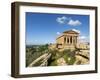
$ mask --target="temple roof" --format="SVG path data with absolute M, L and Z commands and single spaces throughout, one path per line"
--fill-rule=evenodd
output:
M 79 34 L 79 32 L 73 30 L 69 30 L 67 31 L 62 32 L 64 33 L 75 34 Z
M 72 34 L 79 35 L 79 32 L 74 30 L 66 30 L 68 31 L 64 31 L 62 35 L 59 36 L 55 39 L 58 39 L 66 35 Z

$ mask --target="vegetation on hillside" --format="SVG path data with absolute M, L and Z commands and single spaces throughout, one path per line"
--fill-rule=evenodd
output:
M 52 54 L 50 55 L 52 56 L 48 59 L 48 63 L 47 66 L 57 66 L 58 65 L 57 60 L 61 58 L 63 58 L 65 61 L 67 65 L 73 65 L 76 59 L 75 58 L 75 51 L 66 50 L 62 51 L 60 51 L 56 49 L 51 50 L 47 47 L 50 45 L 47 44 L 45 45 L 37 45 L 26 48 L 26 66 L 30 65 L 29 64 L 40 56 L 46 53 Z M 39 66 L 41 62 L 37 62 L 34 66 Z
M 75 58 L 75 52 L 74 51 L 66 50 L 65 50 L 61 52 L 57 50 L 53 50 L 51 53 L 52 55 L 50 59 L 49 60 L 49 64 L 47 65 L 52 66 L 57 66 L 57 60 L 61 58 L 65 58 L 63 59 L 65 60 L 67 65 L 73 65 L 76 59 Z
M 45 54 L 47 49 L 48 51 L 48 44 L 44 45 L 35 45 L 34 47 L 34 45 L 31 47 L 26 47 L 26 66 L 30 65 L 29 64 L 40 56 L 44 54 L 44 52 Z

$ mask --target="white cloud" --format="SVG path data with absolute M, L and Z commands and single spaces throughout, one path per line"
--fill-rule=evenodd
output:
M 70 21 L 66 24 L 73 26 L 77 26 L 83 24 L 78 20 L 71 20 L 73 19 L 69 20 Z
M 58 32 L 55 34 L 59 35 L 62 33 Z
M 61 18 L 64 19 L 64 20 L 68 18 L 64 16 Z
M 80 31 L 76 29 L 71 29 L 74 31 L 80 33 Z
M 56 20 L 57 22 L 61 24 L 65 23 L 65 22 L 67 18 L 64 16 L 60 17 L 59 16 Z
M 80 36 L 79 38 L 79 42 L 82 43 L 84 42 L 85 43 L 89 42 L 89 37 L 85 36 Z
M 84 36 L 80 36 L 79 39 L 86 39 L 88 37 Z
M 78 26 L 82 24 L 79 20 L 74 20 L 70 18 L 72 17 L 61 16 L 63 17 L 59 17 L 55 20 L 59 23 L 62 24 L 66 24 L 72 26 Z

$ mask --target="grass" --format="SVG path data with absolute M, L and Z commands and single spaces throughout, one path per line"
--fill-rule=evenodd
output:
M 68 65 L 73 65 L 76 60 L 75 56 L 75 52 L 73 51 L 71 51 L 67 52 L 69 51 L 64 51 L 64 56 L 63 56 L 65 60 Z

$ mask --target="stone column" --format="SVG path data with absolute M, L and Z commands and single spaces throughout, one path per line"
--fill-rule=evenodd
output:
M 75 44 L 75 37 L 73 35 L 73 44 Z
M 74 36 L 74 44 L 76 44 L 76 36 Z
M 77 45 L 77 36 L 76 35 L 75 39 L 76 37 L 75 42 Z
M 76 44 L 76 37 L 74 37 L 74 44 Z
M 74 44 L 76 44 L 76 35 L 74 38 Z

